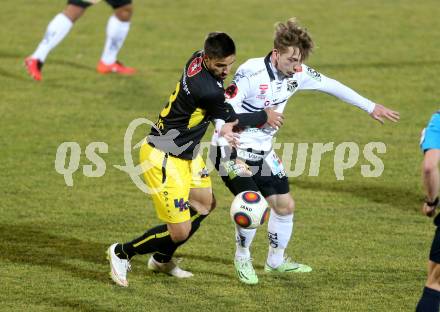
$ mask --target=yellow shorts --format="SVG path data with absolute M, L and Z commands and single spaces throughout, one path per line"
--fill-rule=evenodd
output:
M 142 165 L 145 182 L 149 188 L 158 217 L 163 221 L 167 223 L 180 223 L 190 220 L 190 215 L 188 201 L 189 193 L 191 188 L 212 188 L 211 181 L 202 158 L 199 154 L 194 160 L 187 160 L 168 155 L 146 143 L 141 145 L 140 154 L 140 161 Z

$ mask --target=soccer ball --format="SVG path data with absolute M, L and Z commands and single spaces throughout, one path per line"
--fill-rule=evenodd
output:
M 264 197 L 259 193 L 252 191 L 245 191 L 238 194 L 234 199 L 231 205 L 230 214 L 233 221 L 238 225 L 244 228 L 251 229 L 256 228 L 264 223 L 268 219 L 269 213 L 269 209 L 268 204 Z

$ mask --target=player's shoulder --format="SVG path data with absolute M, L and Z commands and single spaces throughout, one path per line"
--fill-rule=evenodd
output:
M 253 58 L 249 59 L 239 66 L 237 73 L 240 73 L 250 78 L 258 76 L 264 74 L 266 70 L 265 62 L 263 57 L 259 57 L 261 58 Z
M 185 78 L 189 78 L 196 77 L 198 78 L 199 74 L 203 71 L 203 51 L 199 50 L 201 51 L 198 51 L 194 52 L 187 62 L 185 68 L 184 74 Z
M 201 97 L 213 97 L 222 96 L 224 91 L 222 82 L 216 79 L 206 68 L 203 63 L 203 51 L 196 51 L 189 60 L 186 65 L 182 80 L 183 87 L 188 90 L 188 92 Z

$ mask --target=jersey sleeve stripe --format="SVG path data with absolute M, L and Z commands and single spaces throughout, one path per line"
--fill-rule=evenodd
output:
M 245 101 L 241 102 L 244 104 L 242 105 L 247 105 L 248 107 L 253 109 L 256 110 L 260 110 L 260 108 L 256 107 Z

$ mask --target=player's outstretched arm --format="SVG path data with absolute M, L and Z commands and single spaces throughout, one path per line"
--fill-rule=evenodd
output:
M 224 137 L 222 138 L 226 139 L 227 143 L 233 147 L 236 147 L 239 143 L 239 137 L 240 139 L 239 133 L 235 132 L 235 128 L 238 124 L 238 119 L 236 119 L 236 120 L 232 122 L 224 123 L 221 127 L 219 133 L 219 138 Z
M 375 106 L 374 110 L 370 114 L 371 117 L 376 120 L 383 124 L 384 123 L 384 119 L 387 119 L 393 122 L 397 122 L 400 118 L 400 116 L 399 112 L 391 110 L 384 106 L 380 104 L 375 104 Z

